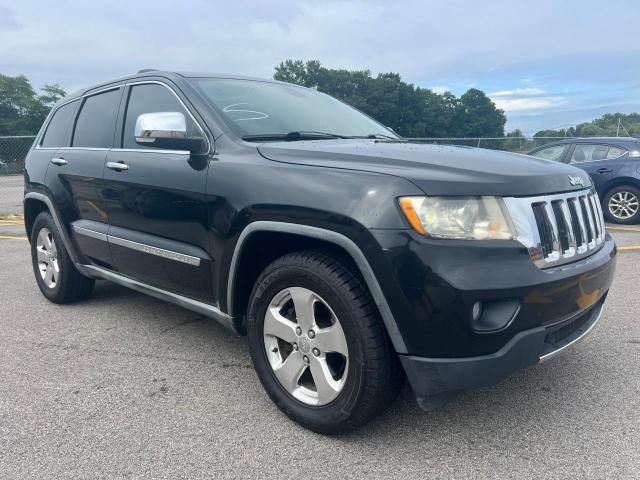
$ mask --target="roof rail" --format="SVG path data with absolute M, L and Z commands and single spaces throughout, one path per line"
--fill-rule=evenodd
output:
M 136 73 L 138 74 L 150 72 L 157 71 L 159 70 L 151 68 L 149 69 L 142 69 L 137 71 Z

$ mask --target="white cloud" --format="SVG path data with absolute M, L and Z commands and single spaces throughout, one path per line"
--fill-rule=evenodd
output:
M 440 86 L 427 87 L 435 93 L 440 94 L 442 94 L 448 91 L 452 91 L 451 90 L 449 87 L 442 85 L 438 85 Z
M 532 87 L 527 88 L 516 88 L 512 90 L 507 90 L 490 93 L 488 95 L 491 97 L 501 97 L 524 96 L 544 95 L 546 92 L 544 89 Z
M 529 87 L 525 88 L 517 88 L 489 93 L 488 95 L 498 107 L 508 112 L 539 111 L 552 109 L 562 105 L 567 102 L 564 96 L 550 94 L 544 89 L 537 87 Z
M 512 112 L 532 110 L 546 110 L 558 107 L 567 102 L 563 96 L 546 96 L 548 97 L 526 98 L 492 98 L 497 107 L 506 111 L 507 112 Z

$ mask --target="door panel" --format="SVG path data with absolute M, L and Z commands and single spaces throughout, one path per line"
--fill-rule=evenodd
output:
M 187 152 L 154 149 L 152 143 L 137 144 L 133 131 L 139 115 L 156 112 L 179 112 L 184 114 L 190 129 L 196 127 L 195 122 L 175 92 L 166 85 L 156 82 L 145 82 L 130 86 L 125 93 L 124 109 L 120 116 L 117 146 L 108 153 L 104 177 L 104 189 L 110 221 L 109 241 L 114 267 L 121 273 L 156 287 L 207 302 L 212 301 L 211 259 L 207 253 L 209 249 L 209 238 L 207 230 L 207 206 L 205 196 L 208 160 L 205 156 L 193 157 Z
M 107 161 L 128 165 L 128 170 L 105 169 L 104 180 L 110 222 L 109 239 L 114 266 L 120 272 L 145 283 L 177 293 L 206 301 L 212 299 L 211 270 L 211 260 L 207 252 L 209 248 L 207 230 L 207 207 L 205 199 L 205 188 L 208 159 L 191 160 L 188 154 L 166 153 L 159 151 L 130 151 L 113 149 L 108 155 Z M 200 259 L 197 263 L 184 261 L 182 254 Z
M 108 226 L 108 221 L 106 205 L 99 186 L 101 182 L 105 158 L 107 153 L 107 149 L 87 149 L 61 148 L 56 153 L 56 157 L 67 163 L 58 165 L 51 163 L 47 173 L 47 183 L 52 192 L 62 215 L 64 225 L 84 220 L 101 226 L 105 231 Z M 103 265 L 111 265 L 111 258 L 107 243 L 94 237 L 80 234 L 74 230 L 73 237 L 77 243 L 81 253 L 92 260 Z
M 117 86 L 109 90 L 87 95 L 83 98 L 74 122 L 69 146 L 59 149 L 49 168 L 47 178 L 48 184 L 63 212 L 63 223 L 68 224 L 84 221 L 95 226 L 95 232 L 104 232 L 108 227 L 108 217 L 101 183 L 103 175 L 104 164 L 108 150 L 113 146 L 116 121 L 123 89 Z M 103 235 L 91 234 L 91 230 L 73 228 L 72 234 L 82 254 L 94 263 L 104 266 L 111 266 L 111 257 L 109 247 Z

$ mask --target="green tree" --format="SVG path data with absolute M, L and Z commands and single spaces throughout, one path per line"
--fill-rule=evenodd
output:
M 551 136 L 570 136 L 574 137 L 603 136 L 625 136 L 628 134 L 632 136 L 640 136 L 640 113 L 632 113 L 628 114 L 616 113 L 608 113 L 601 117 L 588 122 L 584 122 L 568 129 L 543 130 L 535 134 L 536 137 Z
M 516 129 L 512 131 L 507 133 L 505 140 L 501 142 L 499 149 L 514 152 L 526 152 L 530 150 L 534 145 L 533 141 L 526 138 L 523 133 L 520 129 Z
M 479 136 L 483 135 L 503 136 L 505 119 L 503 112 L 495 107 L 491 100 L 479 90 L 472 89 L 459 99 L 449 92 L 441 94 L 404 82 L 398 73 L 381 73 L 374 77 L 369 70 L 352 71 L 341 69 L 331 69 L 324 67 L 316 60 L 306 61 L 288 59 L 275 67 L 274 79 L 317 89 L 333 96 L 357 108 L 405 137 Z
M 20 75 L 13 77 L 0 74 L 0 135 L 35 135 L 44 121 L 50 109 L 58 100 L 66 95 L 65 91 L 58 85 L 46 85 L 42 88 L 43 94 L 38 95 L 25 75 Z
M 506 122 L 506 117 L 503 110 L 497 108 L 490 98 L 485 95 L 483 91 L 473 88 L 462 95 L 458 104 L 455 109 L 454 120 L 452 127 L 454 130 L 453 136 L 466 137 L 504 137 L 504 126 Z

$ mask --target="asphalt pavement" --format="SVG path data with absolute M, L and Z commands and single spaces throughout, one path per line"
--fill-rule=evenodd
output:
M 17 213 L 22 211 L 22 206 L 24 187 L 24 177 L 21 175 L 0 175 L 0 214 L 13 213 Z
M 640 478 L 640 270 L 640 251 L 630 248 L 619 253 L 617 275 L 600 324 L 588 338 L 558 358 L 515 374 L 498 385 L 467 393 L 437 411 L 425 414 L 417 407 L 407 387 L 389 411 L 364 428 L 348 436 L 329 438 L 305 430 L 283 416 L 265 395 L 252 368 L 246 342 L 199 315 L 105 282 L 99 282 L 91 300 L 68 306 L 51 305 L 37 290 L 22 226 L 6 221 L 0 227 L 0 416 L 0 477 L 9 479 L 88 478 L 194 479 L 203 478 L 364 478 L 548 479 L 585 478 Z M 621 246 L 640 246 L 640 226 L 628 231 L 611 230 Z

